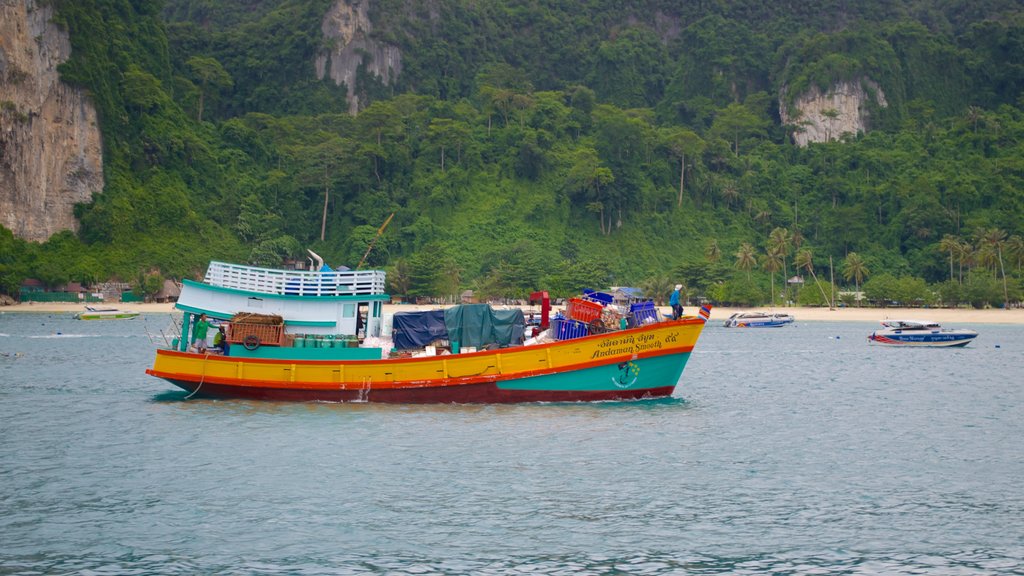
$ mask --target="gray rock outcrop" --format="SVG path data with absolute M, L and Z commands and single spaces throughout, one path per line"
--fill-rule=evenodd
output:
M 887 103 L 883 92 L 877 84 L 867 78 L 857 82 L 848 81 L 836 83 L 824 94 L 816 87 L 797 97 L 789 108 L 785 104 L 785 92 L 780 99 L 780 114 L 783 124 L 797 126 L 792 135 L 795 144 L 802 147 L 812 142 L 820 143 L 841 138 L 842 134 L 868 132 L 870 119 L 867 105 L 872 98 L 879 107 L 886 107 Z
M 32 0 L 0 0 L 0 223 L 22 238 L 41 242 L 60 230 L 78 228 L 72 210 L 76 203 L 86 202 L 103 187 L 102 142 L 95 109 L 82 90 L 69 86 L 60 80 L 56 67 L 70 57 L 71 49 L 68 35 L 51 22 L 53 8 L 51 4 Z
M 325 15 L 321 26 L 324 37 L 330 42 L 331 46 L 322 50 L 318 55 L 315 64 L 317 78 L 322 80 L 326 75 L 338 85 L 344 84 L 347 89 L 349 112 L 355 115 L 362 107 L 357 90 L 357 70 L 363 65 L 365 72 L 379 77 L 383 84 L 388 85 L 400 74 L 402 65 L 400 48 L 369 38 L 372 27 L 368 13 L 368 0 L 337 0 Z

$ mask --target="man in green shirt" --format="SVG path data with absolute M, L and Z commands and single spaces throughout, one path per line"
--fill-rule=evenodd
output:
M 208 331 L 210 324 L 205 314 L 201 314 L 194 328 L 192 342 L 198 352 L 205 352 L 207 348 L 207 344 L 206 340 Z

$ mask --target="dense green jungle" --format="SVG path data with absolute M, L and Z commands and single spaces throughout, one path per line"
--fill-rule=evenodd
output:
M 818 306 L 832 299 L 832 283 L 881 303 L 1000 306 L 1021 301 L 1024 219 L 1024 7 L 1014 0 L 820 0 L 767 2 L 751 0 L 433 0 L 377 0 L 369 6 L 374 38 L 401 48 L 402 73 L 390 84 L 361 68 L 355 82 L 362 110 L 350 115 L 345 87 L 315 77 L 314 61 L 324 42 L 320 23 L 334 0 L 50 0 L 71 40 L 73 57 L 59 68 L 64 81 L 87 90 L 99 110 L 104 141 L 105 190 L 75 210 L 81 229 L 29 244 L 0 229 L 0 289 L 13 295 L 27 276 L 51 285 L 119 279 L 154 293 L 165 278 L 200 277 L 210 259 L 274 266 L 311 248 L 335 265 L 362 266 L 387 270 L 392 295 L 449 297 L 471 288 L 484 298 L 517 297 L 541 288 L 560 296 L 613 285 L 642 286 L 659 299 L 681 282 L 689 295 L 727 304 L 798 303 Z M 885 104 L 870 107 L 870 131 L 799 148 L 779 111 L 804 92 L 867 79 L 884 90 Z M 804 276 L 803 288 L 783 291 L 786 277 Z

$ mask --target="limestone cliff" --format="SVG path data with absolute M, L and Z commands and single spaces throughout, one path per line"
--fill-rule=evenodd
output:
M 368 0 L 336 0 L 322 21 L 322 33 L 331 45 L 322 50 L 316 59 L 315 66 L 318 79 L 329 77 L 338 85 L 346 84 L 349 112 L 355 114 L 362 108 L 357 90 L 357 71 L 362 65 L 366 73 L 375 75 L 387 86 L 401 73 L 401 54 L 398 48 L 369 38 L 372 27 L 368 14 Z
M 830 140 L 837 140 L 845 133 L 857 134 L 868 130 L 870 120 L 867 108 L 868 101 L 872 98 L 879 107 L 887 107 L 884 93 L 877 84 L 865 78 L 858 82 L 840 82 L 835 84 L 824 94 L 816 87 L 797 97 L 790 106 L 786 106 L 785 89 L 780 100 L 780 114 L 783 124 L 797 126 L 792 136 L 796 145 L 805 146 L 811 142 L 824 142 Z
M 102 143 L 95 110 L 82 91 L 61 82 L 56 67 L 70 57 L 70 44 L 67 34 L 52 23 L 53 9 L 49 3 L 33 0 L 0 0 L 0 223 L 25 240 L 42 241 L 59 231 L 78 227 L 72 211 L 74 204 L 91 200 L 93 193 L 102 189 Z

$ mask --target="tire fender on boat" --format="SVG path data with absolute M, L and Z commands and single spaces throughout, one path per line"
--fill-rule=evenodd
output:
M 260 346 L 261 342 L 258 336 L 254 334 L 250 334 L 243 339 L 243 345 L 246 349 L 251 351 L 256 349 Z

